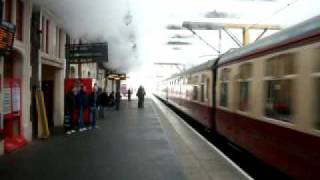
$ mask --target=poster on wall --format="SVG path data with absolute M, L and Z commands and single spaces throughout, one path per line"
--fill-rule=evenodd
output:
M 4 115 L 9 114 L 12 112 L 11 107 L 11 89 L 9 88 L 4 88 L 3 91 L 3 113 Z
M 12 112 L 19 112 L 20 110 L 20 87 L 16 87 L 12 88 Z

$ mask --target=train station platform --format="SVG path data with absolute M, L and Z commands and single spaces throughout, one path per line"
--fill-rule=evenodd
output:
M 98 121 L 99 128 L 69 135 L 62 134 L 56 135 L 45 141 L 35 141 L 23 149 L 0 157 L 0 179 L 13 180 L 17 179 L 50 180 L 74 180 L 78 179 L 85 180 L 132 180 L 181 180 L 240 179 L 251 179 L 249 176 L 227 158 L 218 150 L 208 143 L 173 112 L 155 98 L 147 99 L 146 100 L 144 109 L 138 109 L 136 100 L 129 102 L 123 99 L 119 112 L 112 109 L 108 109 L 105 114 L 105 118 Z

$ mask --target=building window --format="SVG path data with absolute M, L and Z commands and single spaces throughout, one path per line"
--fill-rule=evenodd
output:
M 58 52 L 58 57 L 61 58 L 62 58 L 61 50 L 63 47 L 63 43 L 62 45 L 63 39 L 63 33 L 62 29 L 59 29 L 59 37 Z
M 17 0 L 16 5 L 16 39 L 22 41 L 23 39 L 23 22 L 24 18 L 23 20 L 24 14 L 24 4 L 22 0 Z
M 274 58 L 268 60 L 266 68 L 265 91 L 265 115 L 268 117 L 287 122 L 291 121 L 293 114 L 292 104 L 294 92 L 293 86 L 294 80 L 294 76 L 290 76 L 296 72 L 295 67 L 295 61 L 294 54 L 284 54 L 286 55 L 281 55 Z
M 45 36 L 46 34 L 45 38 L 46 36 L 45 41 L 46 39 L 45 48 L 45 52 L 48 53 L 49 53 L 49 38 L 50 30 L 49 32 L 50 28 L 50 21 L 48 20 L 46 20 L 46 31 Z
M 59 53 L 60 55 L 59 51 L 60 47 L 60 33 L 59 35 L 60 31 L 60 28 L 58 27 L 56 27 L 56 35 L 55 40 L 56 38 L 55 47 L 55 56 L 59 58 Z
M 5 0 L 5 9 L 4 20 L 11 23 L 12 21 L 12 0 Z
M 42 27 L 41 28 L 42 32 L 41 37 L 41 51 L 44 52 L 45 50 L 45 18 L 46 17 L 42 16 L 42 18 L 41 22 L 42 20 L 41 25 Z
M 242 64 L 239 69 L 240 70 L 239 75 L 239 81 L 238 79 L 239 87 L 239 100 L 238 109 L 241 111 L 249 111 L 250 109 L 250 103 L 249 99 L 250 93 L 250 87 L 252 75 L 252 64 L 250 63 L 245 63 L 247 64 Z
M 230 69 L 226 68 L 221 71 L 220 80 L 221 81 L 220 86 L 220 103 L 219 101 L 220 106 L 227 107 L 228 107 L 228 86 L 230 78 L 229 75 L 230 77 Z

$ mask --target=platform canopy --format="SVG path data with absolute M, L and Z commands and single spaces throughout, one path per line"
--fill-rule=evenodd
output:
M 105 41 L 105 43 L 96 43 L 76 44 L 67 44 L 66 47 L 66 55 L 67 63 L 72 64 L 94 63 L 103 63 L 108 62 L 108 45 Z
M 224 23 L 206 22 L 187 21 L 185 21 L 182 26 L 188 29 L 199 30 L 217 30 L 225 28 L 240 29 L 244 28 L 257 29 L 280 30 L 282 28 L 278 25 L 264 24 L 248 24 L 230 23 Z

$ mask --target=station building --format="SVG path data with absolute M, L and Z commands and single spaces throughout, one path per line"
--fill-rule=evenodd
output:
M 3 20 L 16 26 L 16 32 L 12 51 L 6 53 L 1 55 L 0 65 L 1 83 L 1 126 L 2 136 L 0 140 L 0 154 L 3 154 L 7 145 L 10 148 L 14 148 L 14 141 L 20 141 L 21 144 L 32 140 L 32 123 L 30 120 L 30 105 L 31 101 L 30 80 L 31 73 L 30 58 L 30 30 L 32 10 L 32 2 L 29 0 L 5 0 L 3 3 Z
M 2 0 L 3 4 L 3 21 L 15 25 L 16 31 L 12 50 L 5 52 L 1 52 L 0 59 L 0 115 L 0 155 L 6 152 L 12 151 L 21 147 L 32 140 L 36 135 L 37 121 L 34 114 L 34 110 L 33 93 L 35 89 L 40 88 L 44 94 L 49 126 L 51 127 L 63 125 L 64 103 L 65 52 L 66 34 L 59 22 L 58 17 L 47 9 L 37 6 L 30 0 Z
M 33 91 L 39 87 L 43 91 L 49 127 L 51 129 L 57 126 L 63 126 L 64 106 L 64 89 L 65 67 L 65 54 L 66 34 L 59 22 L 59 20 L 57 16 L 48 10 L 42 7 L 34 6 L 33 11 L 32 23 L 34 27 L 32 34 L 32 79 L 32 87 Z M 36 128 L 35 124 L 33 128 Z

